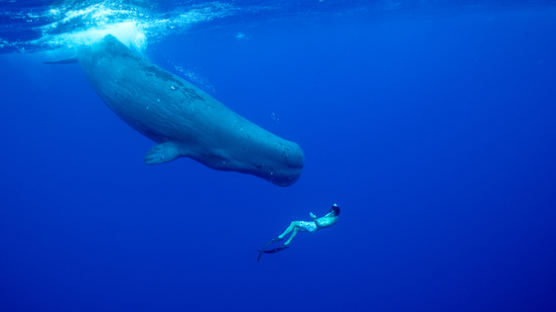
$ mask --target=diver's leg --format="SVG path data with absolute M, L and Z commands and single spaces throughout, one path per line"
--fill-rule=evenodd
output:
M 258 250 L 259 254 L 257 260 L 258 262 L 263 252 L 266 253 L 273 253 L 288 247 L 285 244 L 282 246 L 274 249 L 268 250 L 265 249 L 273 243 L 283 240 L 285 236 L 292 232 L 296 227 L 298 225 L 298 221 L 293 221 L 284 232 L 277 237 L 270 240 L 265 244 L 263 248 Z M 288 240 L 291 241 L 291 238 Z
M 298 233 L 298 229 L 299 228 L 295 227 L 292 232 L 292 233 L 288 239 L 284 244 L 284 246 L 288 246 L 292 240 L 297 234 Z
M 260 260 L 262 253 L 275 253 L 282 250 L 286 249 L 293 238 L 297 234 L 299 221 L 292 221 L 286 230 L 276 238 L 270 240 L 263 248 L 258 250 L 259 254 L 258 253 L 257 261 L 261 261 Z M 280 241 L 284 239 L 287 234 L 292 233 L 291 235 L 285 243 L 281 246 L 269 250 L 265 249 L 271 244 L 274 242 Z
M 298 222 L 296 221 L 292 221 L 286 230 L 276 238 L 279 240 L 285 239 L 283 238 L 290 233 L 295 229 L 298 224 Z

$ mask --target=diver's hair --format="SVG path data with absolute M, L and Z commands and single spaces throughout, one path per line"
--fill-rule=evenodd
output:
M 335 205 L 333 205 L 330 210 L 334 213 L 335 216 L 338 216 L 340 214 L 340 210 L 339 206 Z

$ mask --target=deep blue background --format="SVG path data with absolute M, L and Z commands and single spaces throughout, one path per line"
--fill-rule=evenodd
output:
M 493 8 L 405 10 L 377 13 L 361 12 L 327 13 L 251 21 L 235 20 L 227 24 L 199 27 L 148 46 L 147 54 L 159 65 L 175 72 L 176 65 L 196 73 L 219 100 L 256 123 L 303 146 L 307 162 L 301 179 L 291 187 L 281 188 L 251 176 L 214 171 L 186 158 L 153 168 L 143 165 L 143 154 L 154 144 L 127 126 L 102 103 L 77 65 L 42 65 L 43 58 L 27 54 L 0 55 L 0 130 L 2 142 L 0 162 L 0 311 L 541 311 L 556 311 L 556 59 L 556 9 L 549 6 L 523 7 Z M 334 201 L 343 207 L 339 224 L 319 233 L 299 235 L 290 249 L 257 262 L 255 249 L 284 229 L 292 219 L 308 219 L 308 211 L 323 214 Z M 247 39 L 235 39 L 236 32 L 246 33 Z

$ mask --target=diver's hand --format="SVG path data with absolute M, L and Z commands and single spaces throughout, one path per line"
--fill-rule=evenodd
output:
M 314 213 L 310 212 L 309 214 L 312 219 L 316 219 L 317 217 Z

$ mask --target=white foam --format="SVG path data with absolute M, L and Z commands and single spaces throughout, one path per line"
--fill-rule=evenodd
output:
M 125 21 L 96 27 L 92 27 L 84 30 L 68 33 L 64 33 L 47 38 L 47 44 L 54 46 L 64 46 L 70 48 L 80 45 L 89 45 L 103 38 L 107 35 L 110 34 L 116 37 L 121 42 L 130 47 L 134 47 L 140 49 L 144 49 L 147 45 L 147 39 L 142 25 L 135 21 Z
M 187 30 L 191 25 L 214 20 L 235 14 L 239 9 L 227 3 L 217 2 L 208 2 L 187 7 L 178 7 L 169 12 L 157 12 L 147 7 L 134 6 L 121 0 L 106 0 L 95 3 L 80 2 L 73 2 L 69 5 L 56 5 L 36 14 L 33 18 L 49 21 L 36 28 L 42 33 L 41 37 L 30 41 L 4 42 L 0 41 L 0 48 L 13 44 L 14 47 L 28 47 L 43 50 L 71 49 L 80 45 L 89 45 L 110 34 L 128 46 L 141 50 L 146 48 L 149 40 L 159 39 L 169 34 Z M 31 16 L 23 14 L 26 19 Z

